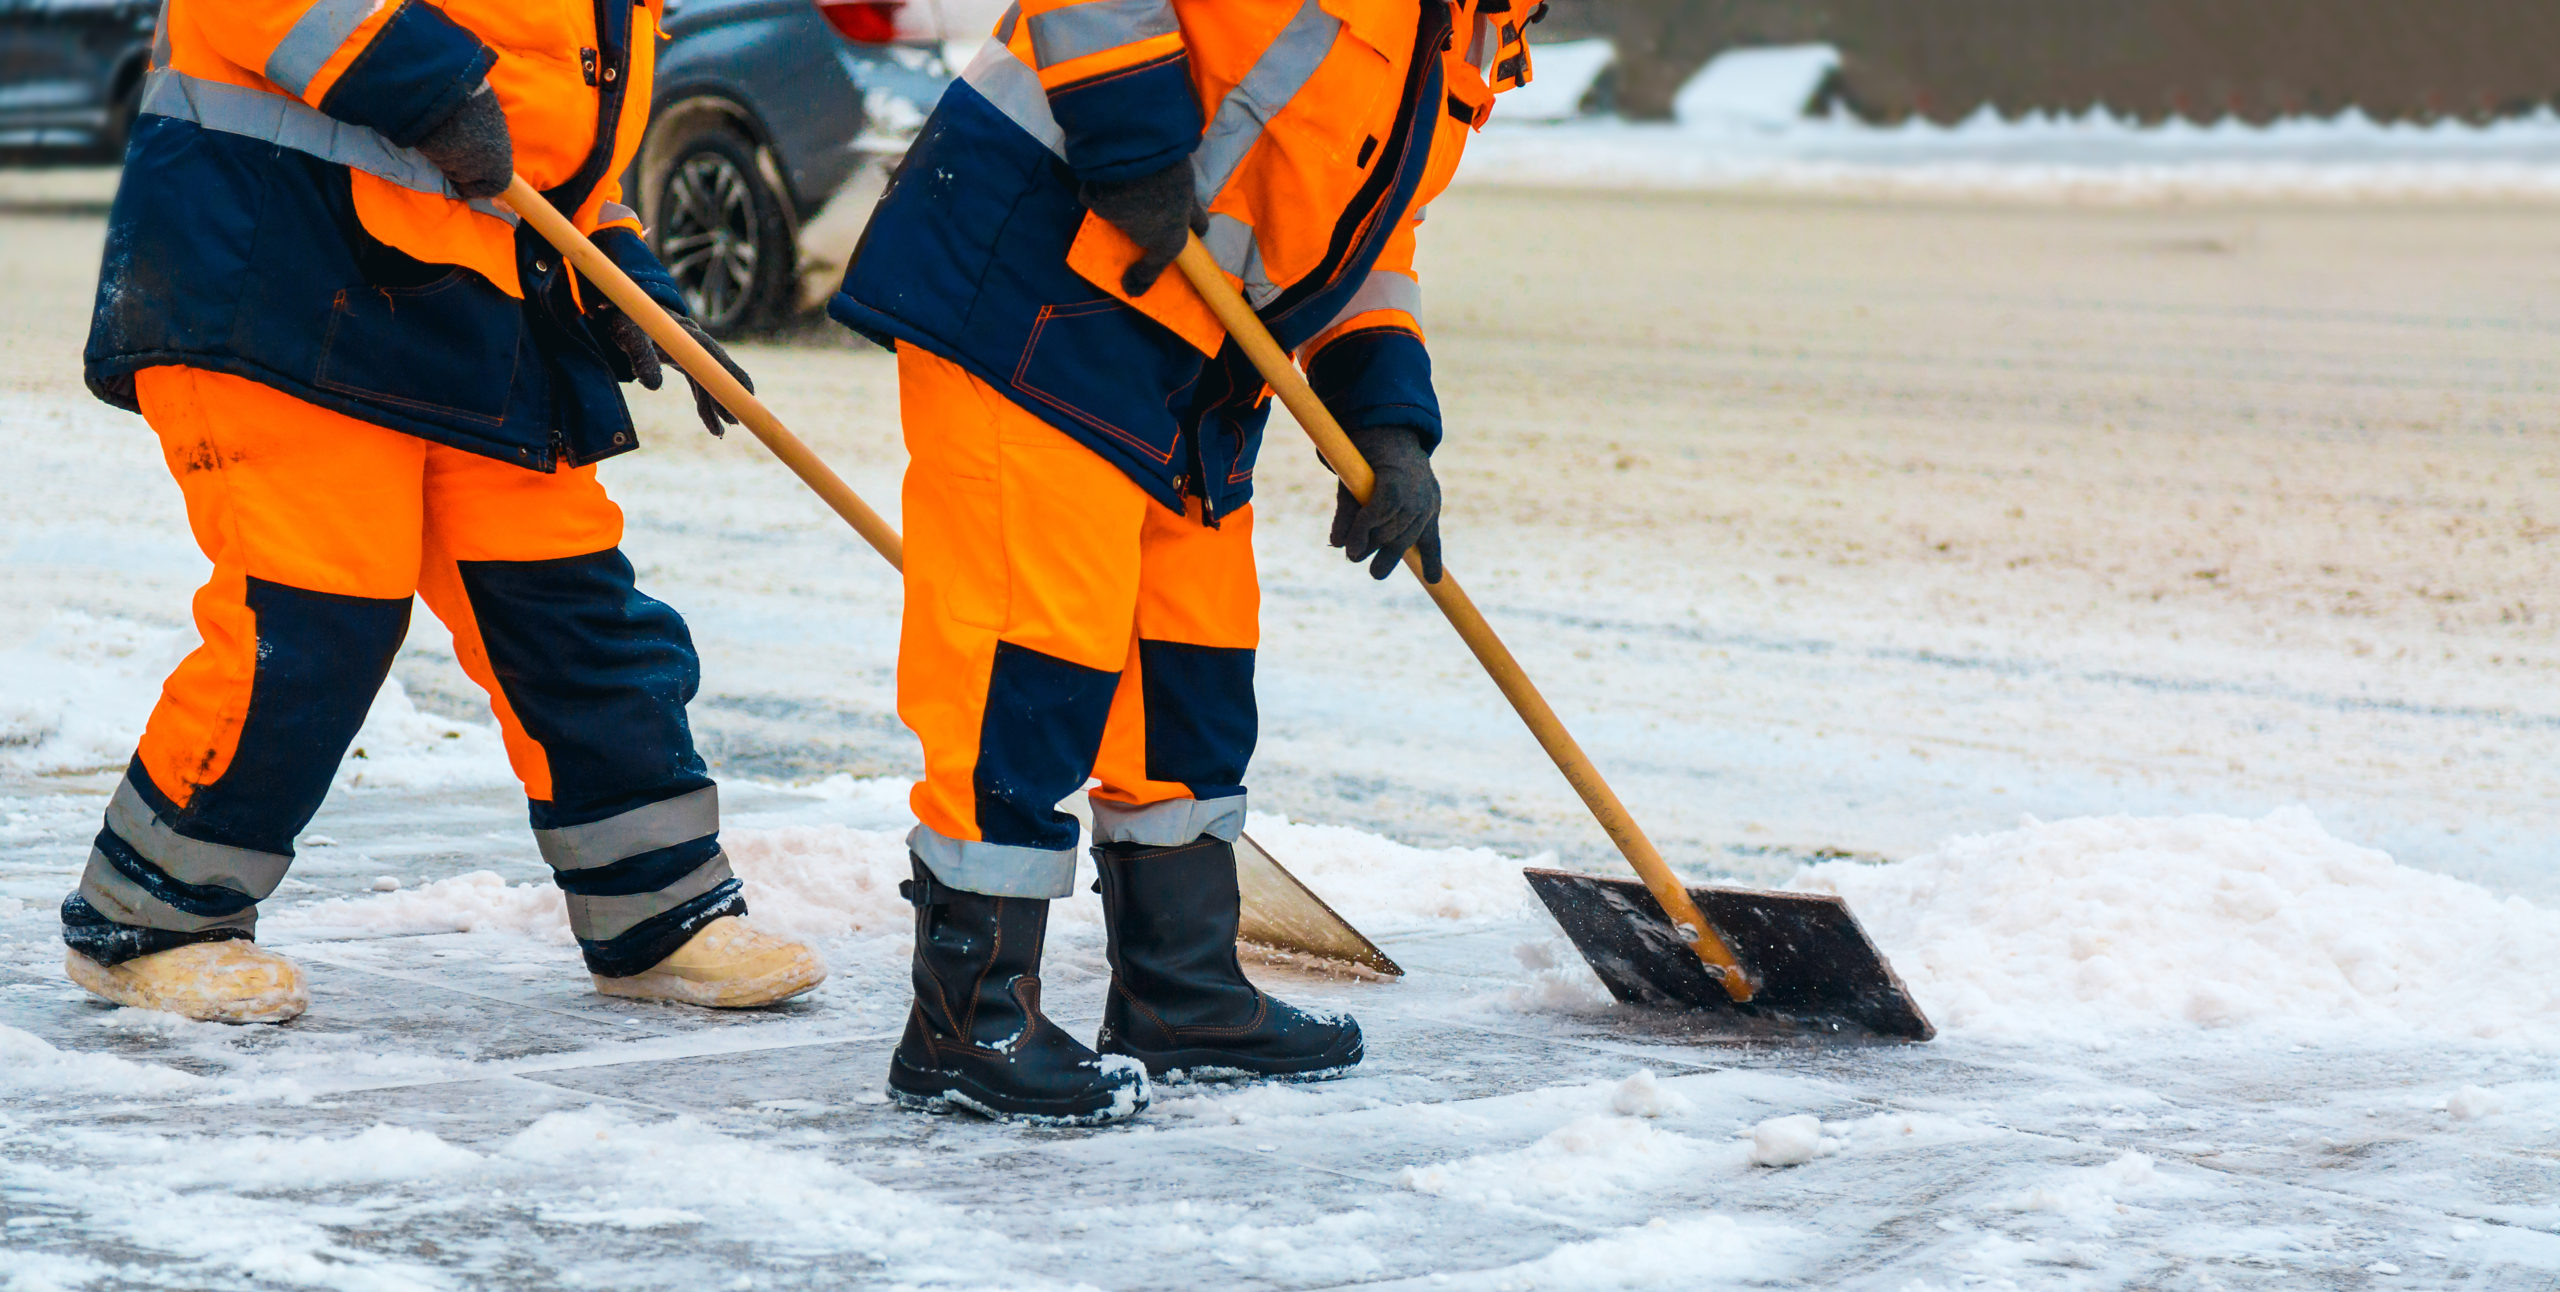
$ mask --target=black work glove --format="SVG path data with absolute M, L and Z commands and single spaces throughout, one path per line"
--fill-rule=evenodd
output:
M 505 191 L 513 177 L 512 143 L 505 115 L 494 90 L 485 82 L 416 145 L 416 150 L 434 164 L 461 197 L 467 200 L 492 197 Z
M 597 307 L 601 329 L 629 363 L 635 381 L 652 391 L 662 388 L 664 367 L 674 359 L 656 344 L 627 313 L 608 304 Z M 738 425 L 738 419 L 687 373 L 698 414 L 706 430 L 716 437 L 724 436 L 725 425 Z M 676 322 L 752 394 L 752 379 L 694 319 L 675 314 Z
M 1347 487 L 1338 486 L 1337 510 L 1331 527 L 1330 544 L 1344 549 L 1351 562 L 1369 560 L 1372 578 L 1385 580 L 1409 548 L 1419 553 L 1425 581 L 1436 584 L 1442 576 L 1441 547 L 1438 524 L 1442 494 L 1423 442 L 1423 433 L 1407 426 L 1378 426 L 1348 431 L 1349 436 L 1377 477 L 1370 499 L 1365 505 L 1355 500 Z
M 1189 234 L 1207 232 L 1207 215 L 1196 195 L 1193 169 L 1187 158 L 1148 175 L 1129 180 L 1083 183 L 1080 189 L 1081 200 L 1092 211 L 1127 235 L 1141 247 L 1141 257 L 1123 274 L 1122 288 L 1131 298 L 1145 294 L 1184 248 Z

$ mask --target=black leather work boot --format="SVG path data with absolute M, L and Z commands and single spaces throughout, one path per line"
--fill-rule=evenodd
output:
M 1097 1043 L 1101 1053 L 1136 1058 L 1152 1076 L 1187 1078 L 1250 1076 L 1316 1080 L 1341 1075 L 1363 1058 L 1362 1034 L 1356 1021 L 1346 1015 L 1305 1011 L 1269 996 L 1244 976 L 1236 951 L 1240 901 L 1233 844 L 1205 835 L 1189 844 L 1167 847 L 1115 844 L 1096 848 L 1114 979 Z
M 1038 971 L 1045 934 L 1047 900 L 973 894 L 940 884 L 921 861 L 911 859 L 915 875 L 900 890 L 917 909 L 913 973 L 916 997 L 904 1036 L 894 1054 L 887 1086 L 896 1103 L 911 1110 L 945 1112 L 964 1108 L 993 1118 L 1051 1124 L 1100 1124 L 1133 1116 L 1148 1104 L 1145 1074 L 1126 1059 L 1102 1058 L 1040 1012 Z

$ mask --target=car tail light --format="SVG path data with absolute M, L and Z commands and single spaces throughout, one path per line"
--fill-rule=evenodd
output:
M 900 9 L 904 7 L 904 0 L 816 0 L 817 8 L 837 32 L 850 41 L 867 44 L 884 44 L 896 41 L 900 35 L 897 18 Z

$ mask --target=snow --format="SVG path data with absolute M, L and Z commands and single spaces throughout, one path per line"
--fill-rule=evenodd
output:
M 1749 1159 L 1753 1164 L 1766 1167 L 1788 1167 L 1801 1165 L 1836 1149 L 1838 1140 L 1826 1141 L 1821 1120 L 1813 1114 L 1797 1114 L 1764 1120 L 1752 1129 Z
M 816 941 L 837 976 L 811 997 L 766 1014 L 714 1015 L 593 995 L 481 702 L 425 615 L 260 933 L 312 973 L 313 1013 L 287 1028 L 236 1029 L 93 1006 L 62 979 L 54 918 L 164 670 L 186 649 L 185 597 L 203 571 L 145 438 L 76 391 L 77 301 L 45 353 L 62 372 L 4 395 L 0 615 L 0 1287 L 1822 1287 L 1826 1288 L 2548 1286 L 2560 1275 L 2560 1082 L 2553 1079 L 2550 628 L 2497 615 L 2537 597 L 2542 564 L 2503 594 L 2473 580 L 2503 548 L 2531 566 L 2550 494 L 2533 400 L 2542 262 L 2467 262 L 2466 223 L 2407 235 L 2478 298 L 2399 292 L 2352 324 L 2299 336 L 2128 251 L 2127 279 L 2020 286 L 2010 252 L 2063 234 L 2042 209 L 2005 224 L 1984 313 L 1880 318 L 1889 364 L 1799 285 L 1685 269 L 1663 281 L 1720 309 L 1635 338 L 1562 313 L 1534 275 L 1567 272 L 1611 319 L 1657 306 L 1591 245 L 1435 278 L 1435 347 L 1451 409 L 1452 561 L 1678 865 L 1692 875 L 1840 891 L 1943 1029 L 1926 1047 L 1735 1043 L 1612 1001 L 1520 884 L 1520 866 L 1619 864 L 1413 588 L 1362 582 L 1320 546 L 1333 486 L 1298 453 L 1270 453 L 1258 531 L 1269 593 L 1254 836 L 1408 968 L 1393 982 L 1252 964 L 1279 995 L 1363 1021 L 1370 1057 L 1350 1078 L 1320 1085 L 1167 1085 L 1133 1125 L 1065 1133 L 898 1112 L 880 1082 L 906 1013 L 905 739 L 889 707 L 896 584 L 748 445 L 698 442 L 673 391 L 645 454 L 609 467 L 646 585 L 686 612 L 707 660 L 694 720 L 722 783 L 726 842 L 761 924 Z M 1829 138 L 1861 184 L 1981 166 L 2022 193 L 2133 172 L 2120 157 L 2247 157 L 2252 141 L 2079 140 L 1985 127 L 1954 140 L 1811 123 L 1757 133 L 1581 124 L 1487 133 L 1483 161 L 1523 138 L 1641 140 L 1660 157 L 1768 155 L 1781 182 L 1822 182 Z M 885 359 L 814 344 L 740 349 L 867 495 L 896 496 Z M 2526 150 L 2532 123 L 2511 134 L 2382 136 L 2303 163 L 2353 193 L 2402 145 L 2420 190 Z M 1962 527 L 1972 480 L 2001 500 L 1991 522 L 2098 549 L 2128 533 L 2071 526 L 2131 509 L 2175 551 L 2113 583 Z M 1063 1026 L 1090 1037 L 1109 981 L 1095 902 L 1080 889 L 1053 909 L 1043 998 Z M 1433 213 L 1435 238 L 1493 224 L 1507 256 L 1527 214 L 1675 211 L 1682 233 L 1729 205 L 1456 193 Z M 2283 411 L 2195 334 L 2228 309 L 2301 407 L 2266 445 L 2217 464 L 2211 438 Z M 1974 388 L 1963 373 L 2048 371 L 2069 339 L 2036 301 L 2141 297 L 2090 327 L 2100 383 Z M 2243 602 L 2254 569 L 2298 548 L 2375 577 L 2351 616 L 2306 580 Z M 1957 290 L 1890 278 L 1842 235 L 1817 260 L 1878 311 Z M 2109 212 L 2104 247 L 2146 246 L 2234 216 Z M 2454 603 L 2410 546 L 2454 521 L 2477 525 Z M 1962 458 L 1925 439 L 1935 425 L 1988 446 L 2021 408 L 2069 425 Z M 2317 524 L 2378 495 L 2407 523 L 2357 544 Z M 2159 464 L 2121 492 L 2066 473 L 2105 454 Z M 2405 433 L 2417 447 L 2359 476 L 2320 463 Z M 2008 328 L 2024 339 L 1957 362 L 1925 343 Z M 2263 536 L 2210 523 L 2241 504 L 2298 513 Z M 1844 206 L 1774 205 L 1773 224 L 1867 219 Z M 1915 203 L 1848 226 L 1879 238 L 1927 221 Z M 1787 355 L 1844 346 L 1833 376 L 1799 379 Z M 2304 241 L 2305 274 L 2333 284 L 2335 257 Z M 1893 479 L 1920 479 L 1926 507 L 1897 513 Z M 1731 353 L 1752 380 L 1678 366 Z M 2237 256 L 2192 272 L 2217 283 L 2248 272 Z M 1731 449 L 1768 419 L 1779 450 Z
M 1773 131 L 1787 128 L 1805 116 L 1825 80 L 1841 66 L 1839 50 L 1826 44 L 1803 45 L 1730 49 L 1716 55 L 1675 93 L 1672 105 L 1674 119 L 1683 127 L 1701 131 L 1757 130 Z
M 2253 821 L 2221 816 L 2083 818 L 1952 840 L 1910 861 L 1877 867 L 1839 861 L 1808 868 L 1796 884 L 1845 896 L 1940 1027 L 1985 1035 L 2094 1038 L 2145 1030 L 2252 1027 L 2293 1040 L 2395 1032 L 2415 1037 L 2492 1039 L 2547 1050 L 2560 1046 L 2560 988 L 2544 969 L 2560 959 L 2560 913 L 2442 875 L 2401 866 L 2384 853 L 2332 838 L 2308 811 L 2294 806 Z
M 2287 118 L 2261 126 L 2230 119 L 2207 125 L 2178 119 L 2148 124 L 2098 108 L 2079 114 L 2031 113 L 2009 120 L 1987 107 L 1952 125 L 1916 118 L 1894 125 L 1871 125 L 1839 112 L 1806 116 L 1780 106 L 1809 95 L 1834 56 L 1821 46 L 1725 54 L 1680 92 L 1675 123 L 1636 123 L 1600 117 L 1565 118 L 1542 100 L 1515 114 L 1504 95 L 1490 125 L 1471 142 L 1459 184 L 1678 190 L 1764 189 L 1871 196 L 1991 197 L 2105 203 L 2276 197 L 2345 201 L 2384 198 L 2526 197 L 2546 200 L 2560 193 L 2560 113 L 2547 108 L 2481 125 L 2461 121 L 2378 123 L 2352 109 L 2330 118 Z

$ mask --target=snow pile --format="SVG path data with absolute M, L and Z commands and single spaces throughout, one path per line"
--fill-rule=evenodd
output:
M 1279 862 L 1351 922 L 1362 929 L 1421 923 L 1510 919 L 1529 913 L 1535 901 L 1520 873 L 1523 865 L 1552 865 L 1549 855 L 1523 861 L 1485 848 L 1417 848 L 1353 828 L 1293 823 L 1282 817 L 1255 814 L 1247 832 Z
M 1766 1167 L 1786 1167 L 1799 1165 L 1839 1151 L 1843 1141 L 1825 1136 L 1823 1123 L 1814 1114 L 1797 1114 L 1767 1119 L 1756 1125 L 1751 1132 L 1749 1159 L 1753 1164 Z
M 1804 118 L 1826 80 L 1842 66 L 1838 49 L 1826 44 L 1731 49 L 1718 54 L 1676 92 L 1672 106 L 1675 119 L 1691 128 L 1780 130 Z
M 1459 182 L 1691 190 L 1755 187 L 1858 194 L 1978 195 L 2096 201 L 2145 201 L 2184 197 L 2299 197 L 2347 199 L 2405 196 L 2560 196 L 2560 114 L 2547 109 L 2479 127 L 2458 121 L 2382 124 L 2352 110 L 2331 119 L 2296 118 L 2256 127 L 2232 119 L 2206 126 L 2179 120 L 2150 125 L 2103 111 L 2005 120 L 1988 107 L 1951 126 L 1915 119 L 1888 127 L 1839 116 L 1772 118 L 1763 99 L 1714 99 L 1703 77 L 1682 92 L 1696 103 L 1680 123 L 1631 123 L 1609 117 L 1542 123 L 1547 110 L 1516 115 L 1499 105 L 1492 126 L 1472 139 Z
M 2292 807 L 2255 821 L 2220 816 L 2081 818 L 1954 840 L 1902 864 L 1825 863 L 1800 872 L 1795 886 L 1842 894 L 1941 1028 L 1985 1035 L 2102 1037 L 2132 1029 L 2253 1026 L 2312 1036 L 2350 1029 L 2560 1045 L 2560 987 L 2548 970 L 2560 957 L 2560 914 L 2447 877 L 2398 865 L 2388 855 L 2330 837 L 2307 810 Z

